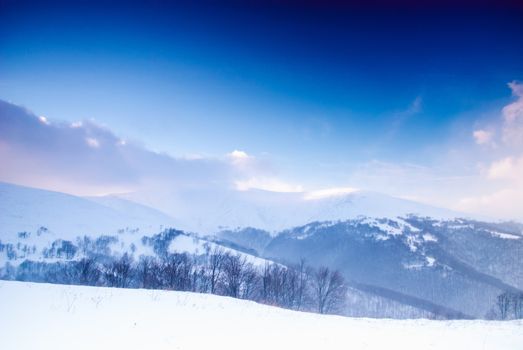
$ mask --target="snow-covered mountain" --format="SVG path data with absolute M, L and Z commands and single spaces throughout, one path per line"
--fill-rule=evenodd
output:
M 0 271 L 8 261 L 11 266 L 17 266 L 25 261 L 51 263 L 57 261 L 68 261 L 77 260 L 94 255 L 113 257 L 128 253 L 137 260 L 142 256 L 159 256 L 159 250 L 171 253 L 203 254 L 207 249 L 212 250 L 218 245 L 195 235 L 169 228 L 178 226 L 176 221 L 162 212 L 140 204 L 113 196 L 95 197 L 80 197 L 57 192 L 42 190 L 4 183 L 0 183 Z M 244 252 L 224 246 L 220 246 L 226 253 L 239 254 L 255 265 L 263 265 L 265 260 Z
M 5 242 L 17 238 L 18 233 L 25 232 L 33 234 L 44 231 L 56 238 L 65 239 L 82 235 L 114 234 L 120 230 L 138 230 L 145 233 L 157 233 L 164 227 L 174 226 L 176 222 L 169 216 L 159 211 L 143 205 L 115 197 L 80 197 L 67 194 L 4 183 L 0 183 L 0 239 Z
M 519 321 L 454 321 L 365 319 L 313 314 L 282 309 L 249 301 L 213 295 L 184 292 L 57 285 L 0 281 L 0 328 L 2 332 L 2 348 L 7 349 L 27 350 L 32 349 L 155 349 L 286 349 L 434 349 L 498 349 L 511 350 L 520 349 L 523 342 L 523 323 Z
M 304 259 L 313 266 L 327 266 L 340 270 L 355 289 L 383 297 L 426 310 L 436 310 L 452 317 L 488 317 L 496 303 L 497 296 L 506 291 L 521 293 L 523 289 L 523 225 L 515 223 L 492 223 L 465 219 L 439 220 L 415 216 L 392 218 L 378 218 L 362 217 L 352 220 L 315 222 L 283 231 L 274 236 L 267 232 L 249 229 L 222 232 L 217 235 L 223 244 L 231 244 L 254 249 L 262 257 L 287 264 L 295 264 Z M 354 312 L 358 305 L 354 305 L 350 312 Z
M 506 291 L 520 293 L 523 289 L 523 226 L 516 223 L 493 223 L 463 218 L 457 213 L 375 193 L 359 191 L 325 196 L 309 193 L 274 193 L 263 191 L 230 191 L 204 190 L 168 193 L 147 204 L 172 210 L 175 220 L 155 209 L 129 200 L 148 202 L 141 194 L 128 195 L 127 199 L 113 196 L 88 198 L 0 183 L 0 272 L 5 264 L 20 266 L 23 262 L 50 263 L 58 261 L 73 261 L 92 256 L 102 259 L 110 259 L 128 253 L 136 262 L 142 257 L 161 257 L 168 253 L 188 253 L 198 256 L 218 246 L 233 254 L 239 254 L 256 266 L 263 266 L 268 260 L 292 265 L 304 258 L 311 267 L 328 266 L 341 272 L 351 285 L 354 302 L 346 311 L 347 315 L 389 317 L 414 317 L 424 313 L 453 318 L 486 317 L 495 308 L 497 296 Z M 9 270 L 5 269 L 4 274 L 16 278 Z
M 313 222 L 345 220 L 364 216 L 381 218 L 386 217 L 391 218 L 413 214 L 435 218 L 444 218 L 448 219 L 466 216 L 464 214 L 374 192 L 357 190 L 332 193 L 328 191 L 283 193 L 258 190 L 241 191 L 212 188 L 202 188 L 153 193 L 137 192 L 120 196 L 159 209 L 177 219 L 181 229 L 202 234 L 212 234 L 225 230 L 233 230 L 250 227 L 274 233 Z
M 140 192 L 98 197 L 80 197 L 67 194 L 4 183 L 0 183 L 0 231 L 4 237 L 26 231 L 35 232 L 42 227 L 65 238 L 69 235 L 113 233 L 122 229 L 137 229 L 149 233 L 156 233 L 163 227 L 172 227 L 203 235 L 213 234 L 226 230 L 235 230 L 249 227 L 264 230 L 273 234 L 289 228 L 305 225 L 312 222 L 346 220 L 362 216 L 382 218 L 393 218 L 410 214 L 435 218 L 449 218 L 462 217 L 463 214 L 369 191 L 353 191 L 346 193 L 325 195 L 320 192 L 282 193 L 257 190 L 242 191 L 213 188 L 190 189 L 174 191 L 150 192 Z

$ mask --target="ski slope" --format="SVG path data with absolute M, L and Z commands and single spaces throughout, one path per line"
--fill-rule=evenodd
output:
M 41 284 L 22 282 L 0 281 L 0 328 L 2 349 L 54 349 L 265 349 L 446 349 L 523 349 L 523 321 L 502 322 L 498 321 L 455 321 L 359 319 L 319 315 L 285 310 L 252 302 L 211 295 L 182 292 L 122 289 Z

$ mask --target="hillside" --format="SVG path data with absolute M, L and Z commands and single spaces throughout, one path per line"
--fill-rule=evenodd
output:
M 321 191 L 285 193 L 256 190 L 239 191 L 230 189 L 203 188 L 172 191 L 150 192 L 138 192 L 119 195 L 123 198 L 144 204 L 169 214 L 179 222 L 178 228 L 201 234 L 212 234 L 225 230 L 234 230 L 248 227 L 265 230 L 272 234 L 283 230 L 317 221 L 331 221 L 352 219 L 360 216 L 377 217 L 394 217 L 412 214 L 442 219 L 449 219 L 468 216 L 464 214 L 370 191 L 353 190 L 337 193 L 332 193 Z
M 356 192 L 328 198 L 305 199 L 295 194 L 269 194 L 262 191 L 236 194 L 244 199 L 257 199 L 244 207 L 241 201 L 224 202 L 217 213 L 208 212 L 209 217 L 202 217 L 202 225 L 221 222 L 216 215 L 225 211 L 224 220 L 240 219 L 245 228 L 227 229 L 223 226 L 217 234 L 205 236 L 177 229 L 168 229 L 163 225 L 178 224 L 188 219 L 182 210 L 176 222 L 155 209 L 113 196 L 88 198 L 0 183 L 0 274 L 1 278 L 34 281 L 49 281 L 49 274 L 56 262 L 73 263 L 89 257 L 103 264 L 128 254 L 135 264 L 148 257 L 163 260 L 168 254 L 187 253 L 198 261 L 207 259 L 211 250 L 218 247 L 233 255 L 239 254 L 260 270 L 268 260 L 291 266 L 305 259 L 307 265 L 315 268 L 326 266 L 340 271 L 349 284 L 348 304 L 343 314 L 351 316 L 406 318 L 432 317 L 457 319 L 470 318 L 498 318 L 497 296 L 505 292 L 521 293 L 523 289 L 523 227 L 516 223 L 494 223 L 461 218 L 451 218 L 453 213 L 374 193 Z M 276 231 L 253 228 L 264 224 L 247 212 L 265 202 L 264 218 L 274 228 L 317 218 L 333 218 L 313 221 Z M 194 206 L 190 211 L 204 213 L 211 208 Z M 295 205 L 287 208 L 280 206 L 271 207 L 269 203 L 290 203 Z M 409 211 L 435 215 L 431 217 L 408 214 L 398 215 Z M 186 196 L 188 204 L 204 200 Z M 302 203 L 310 203 L 310 208 L 302 207 Z
M 0 182 L 0 237 L 2 241 L 13 241 L 19 232 L 27 232 L 31 234 L 36 234 L 40 231 L 45 231 L 49 234 L 54 234 L 56 238 L 65 239 L 87 234 L 88 235 L 115 234 L 118 230 L 138 230 L 149 233 L 157 233 L 162 227 L 174 225 L 174 220 L 167 215 L 157 210 L 129 201 L 113 197 L 92 197 L 84 198 L 63 193 L 26 187 Z
M 523 252 L 522 226 L 514 223 L 489 223 L 465 219 L 441 220 L 415 216 L 380 218 L 363 217 L 341 221 L 316 222 L 282 231 L 273 236 L 267 232 L 249 229 L 221 232 L 217 239 L 224 244 L 235 244 L 256 250 L 260 256 L 287 264 L 295 264 L 304 259 L 313 266 L 324 265 L 342 271 L 352 287 L 360 291 L 426 310 L 454 317 L 493 317 L 497 296 L 505 291 L 521 292 L 523 288 L 523 266 L 521 260 Z M 347 314 L 353 314 L 357 304 L 347 310 Z

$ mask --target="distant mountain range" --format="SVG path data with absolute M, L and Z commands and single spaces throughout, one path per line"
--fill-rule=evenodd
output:
M 347 306 L 346 314 L 355 316 L 408 317 L 431 316 L 455 318 L 495 317 L 497 296 L 506 291 L 520 293 L 523 289 L 523 225 L 515 223 L 489 222 L 460 217 L 458 213 L 372 192 L 357 191 L 331 196 L 315 196 L 305 193 L 273 193 L 262 191 L 190 191 L 173 194 L 166 193 L 163 198 L 163 212 L 137 202 L 144 194 L 85 198 L 54 192 L 0 183 L 0 266 L 8 263 L 15 266 L 27 260 L 45 262 L 77 258 L 88 246 L 99 254 L 119 255 L 126 252 L 136 257 L 157 254 L 158 242 L 166 250 L 199 254 L 214 245 L 242 254 L 259 267 L 266 261 L 275 261 L 284 264 L 294 264 L 303 259 L 313 266 L 325 265 L 340 270 L 349 282 L 352 303 Z M 179 228 L 185 231 L 164 231 L 169 227 Z
M 285 193 L 251 189 L 246 191 L 216 188 L 200 188 L 152 193 L 148 192 L 144 193 L 136 192 L 118 196 L 156 208 L 176 219 L 182 229 L 202 234 L 213 234 L 219 231 L 250 227 L 264 230 L 272 233 L 318 221 L 328 221 L 345 220 L 359 216 L 378 217 L 394 217 L 412 214 L 442 219 L 470 216 L 468 215 L 370 191 L 338 189 L 338 191 L 290 192 Z
M 222 244 L 230 243 L 254 249 L 264 258 L 288 264 L 298 263 L 302 258 L 314 265 L 325 265 L 342 271 L 354 289 L 429 311 L 435 311 L 454 317 L 485 317 L 495 310 L 497 296 L 505 291 L 520 293 L 523 289 L 523 225 L 512 223 L 490 223 L 465 219 L 437 220 L 427 217 L 407 216 L 402 218 L 372 218 L 368 217 L 332 222 L 316 222 L 282 231 L 276 237 L 259 230 L 248 229 L 221 232 L 219 236 Z

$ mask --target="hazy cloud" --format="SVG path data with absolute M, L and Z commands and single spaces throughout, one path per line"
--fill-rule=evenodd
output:
M 147 186 L 160 186 L 167 183 L 176 186 L 189 186 L 203 183 L 227 186 L 234 180 L 236 170 L 226 160 L 209 158 L 189 159 L 174 158 L 168 155 L 149 151 L 140 144 L 122 139 L 109 130 L 91 121 L 68 123 L 57 122 L 37 116 L 25 109 L 0 100 L 0 161 L 2 165 L 0 169 L 0 180 L 5 181 L 74 193 L 87 194 L 128 191 Z
M 490 145 L 494 146 L 496 144 L 493 141 L 494 133 L 490 131 L 479 129 L 481 130 L 477 130 L 473 131 L 473 135 L 475 142 L 479 145 Z
M 515 96 L 516 100 L 503 108 L 502 112 L 503 114 L 503 140 L 508 146 L 517 147 L 523 147 L 523 84 L 516 82 L 510 82 L 508 85 L 512 91 L 513 96 Z
M 515 100 L 502 108 L 501 113 L 493 123 L 493 127 L 500 131 L 498 138 L 494 133 L 481 130 L 474 131 L 473 136 L 476 143 L 480 145 L 489 144 L 499 145 L 495 151 L 488 152 L 478 151 L 478 157 L 480 164 L 486 164 L 486 166 L 480 166 L 483 183 L 483 193 L 463 198 L 459 201 L 457 206 L 461 209 L 506 218 L 523 220 L 523 172 L 523 84 L 514 81 L 508 84 L 511 90 Z M 493 189 L 485 190 L 485 189 L 494 187 Z

